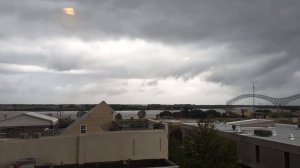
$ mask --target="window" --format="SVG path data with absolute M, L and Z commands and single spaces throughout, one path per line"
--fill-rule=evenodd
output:
M 260 158 L 259 147 L 257 144 L 255 147 L 256 159 L 256 163 L 259 163 L 260 162 Z
M 85 134 L 86 132 L 86 125 L 80 125 L 80 132 L 81 134 Z
M 288 152 L 284 152 L 284 168 L 290 168 L 290 164 L 289 153 Z

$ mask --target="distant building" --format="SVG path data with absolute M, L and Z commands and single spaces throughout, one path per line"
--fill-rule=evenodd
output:
M 5 119 L 0 121 L 0 131 L 3 136 L 7 138 L 26 138 L 35 134 L 37 136 L 44 134 L 53 134 L 55 126 L 58 124 L 58 119 L 56 118 L 41 114 L 33 112 L 25 112 L 25 113 Z
M 68 127 L 63 131 L 61 135 L 72 135 L 91 134 L 98 133 L 106 131 L 109 131 L 113 126 L 113 109 L 104 101 L 103 101 L 97 105 L 88 112 L 86 113 Z

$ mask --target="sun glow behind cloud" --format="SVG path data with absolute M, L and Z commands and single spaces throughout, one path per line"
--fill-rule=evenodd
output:
M 75 11 L 74 8 L 68 7 L 67 7 L 63 9 L 65 14 L 70 15 L 75 15 Z

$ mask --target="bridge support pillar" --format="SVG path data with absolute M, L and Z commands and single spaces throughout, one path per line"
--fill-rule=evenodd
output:
M 226 106 L 226 115 L 227 115 L 231 112 L 231 108 L 228 104 L 228 106 Z

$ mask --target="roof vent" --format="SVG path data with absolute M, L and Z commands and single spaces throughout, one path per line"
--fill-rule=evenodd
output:
M 238 133 L 242 132 L 240 126 L 237 131 L 238 132 L 240 132 Z
M 290 134 L 288 138 L 291 140 L 295 140 L 294 136 L 292 135 L 294 134 Z
M 254 130 L 254 135 L 265 137 L 269 137 L 272 136 L 272 131 L 270 130 Z

